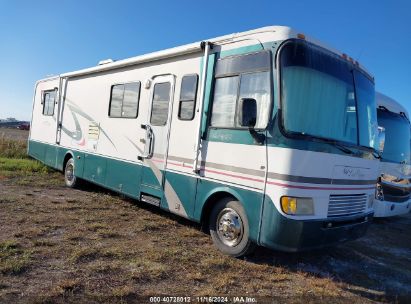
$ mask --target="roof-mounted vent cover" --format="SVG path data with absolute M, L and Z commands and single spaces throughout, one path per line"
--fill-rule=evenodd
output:
M 113 59 L 104 59 L 106 60 L 102 60 L 98 62 L 98 65 L 103 65 L 111 63 L 115 62 L 114 61 Z

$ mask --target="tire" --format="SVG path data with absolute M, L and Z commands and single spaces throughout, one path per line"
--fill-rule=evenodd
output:
M 232 198 L 226 198 L 219 201 L 212 210 L 210 215 L 209 222 L 210 234 L 215 245 L 221 252 L 227 255 L 235 257 L 242 257 L 250 254 L 255 250 L 255 245 L 249 237 L 249 226 L 247 217 L 243 207 L 240 202 Z
M 67 162 L 65 167 L 64 170 L 64 174 L 65 184 L 66 186 L 71 188 L 75 188 L 79 186 L 79 180 L 75 175 L 75 164 L 73 158 L 70 158 Z

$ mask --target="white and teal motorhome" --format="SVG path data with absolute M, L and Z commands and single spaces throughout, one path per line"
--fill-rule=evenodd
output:
M 209 229 L 216 246 L 226 254 L 240 256 L 249 252 L 255 244 L 286 251 L 305 250 L 359 237 L 364 234 L 373 213 L 372 206 L 378 174 L 378 160 L 376 156 L 377 121 L 373 78 L 352 59 L 286 27 L 274 26 L 230 35 L 115 62 L 104 62 L 97 66 L 38 81 L 36 85 L 28 154 L 52 167 L 64 171 L 67 185 L 74 186 L 80 178 L 164 209 L 202 224 Z
M 380 93 L 376 93 L 377 113 L 377 118 L 379 126 L 385 128 L 385 145 L 381 156 L 380 171 L 381 176 L 377 185 L 377 191 L 376 200 L 374 206 L 375 212 L 374 217 L 386 217 L 404 214 L 410 212 L 411 208 L 411 185 L 410 181 L 411 177 L 410 154 L 410 123 L 408 113 L 404 107 L 396 101 Z

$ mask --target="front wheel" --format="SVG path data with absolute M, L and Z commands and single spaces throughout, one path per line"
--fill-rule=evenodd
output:
M 231 198 L 226 198 L 219 201 L 214 207 L 210 215 L 210 220 L 209 224 L 210 230 L 210 234 L 216 247 L 225 254 L 235 257 L 239 257 L 247 255 L 253 252 L 255 248 L 255 244 L 249 239 L 249 228 L 247 216 L 241 203 Z
M 75 166 L 73 158 L 70 158 L 67 162 L 65 167 L 64 170 L 65 185 L 68 187 L 73 188 L 77 187 L 79 183 L 78 179 L 75 175 Z

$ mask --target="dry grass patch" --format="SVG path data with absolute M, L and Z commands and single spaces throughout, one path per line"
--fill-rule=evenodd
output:
M 53 293 L 52 291 L 53 296 L 61 296 L 66 297 L 74 295 L 75 293 L 79 293 L 83 288 L 82 283 L 81 285 L 80 280 L 76 279 L 65 279 L 63 280 L 58 282 L 56 286 L 53 289 Z
M 130 278 L 136 281 L 140 282 L 144 282 L 158 280 L 166 278 L 169 274 L 170 268 L 165 264 L 150 260 L 150 257 L 147 256 L 133 260 L 129 263 L 128 267 L 130 272 Z
M 27 270 L 30 264 L 31 258 L 31 252 L 23 248 L 20 244 L 13 240 L 8 240 L 0 243 L 0 273 L 5 274 L 17 275 L 22 273 Z
M 92 262 L 87 265 L 87 269 L 91 271 L 96 273 L 103 274 L 117 273 L 121 271 L 122 271 L 122 267 L 123 263 L 119 261 L 105 261 L 97 260 L 93 262 Z
M 0 157 L 13 158 L 20 158 L 18 159 L 28 158 L 27 153 L 27 142 L 25 141 L 21 141 L 15 140 L 8 138 L 6 138 L 4 133 L 0 133 Z
M 104 248 L 82 247 L 78 247 L 80 248 L 75 248 L 69 258 L 69 261 L 73 263 L 85 263 L 93 261 L 99 259 L 122 259 L 126 254 L 113 248 L 107 248 L 109 249 Z
M 136 295 L 136 293 L 133 286 L 125 285 L 126 286 L 121 286 L 112 288 L 112 294 L 114 297 L 119 299 L 120 303 L 125 303 L 135 299 Z
M 35 240 L 33 241 L 33 245 L 36 247 L 52 247 L 58 245 L 54 242 L 50 241 L 46 239 L 42 239 L 38 240 Z

